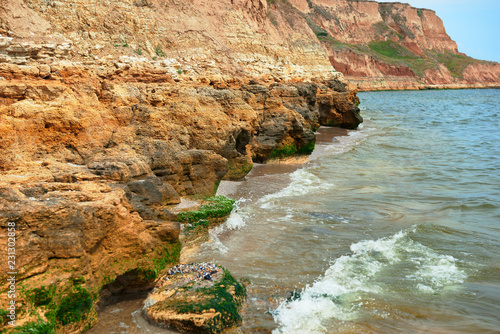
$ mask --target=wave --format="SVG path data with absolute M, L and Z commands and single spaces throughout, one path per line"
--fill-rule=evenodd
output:
M 303 289 L 298 298 L 281 303 L 273 313 L 274 318 L 279 327 L 272 334 L 298 333 L 326 333 L 328 324 L 337 321 L 345 321 L 354 320 L 363 314 L 363 300 L 367 294 L 371 298 L 379 298 L 384 295 L 395 295 L 394 284 L 386 285 L 387 278 L 399 283 L 401 290 L 409 290 L 418 294 L 432 295 L 452 285 L 463 283 L 467 276 L 464 270 L 457 265 L 458 260 L 451 256 L 440 254 L 432 249 L 411 239 L 410 235 L 416 231 L 416 227 L 396 233 L 392 236 L 375 240 L 362 241 L 351 245 L 351 254 L 342 256 L 334 261 L 322 277 L 312 284 Z
M 245 221 L 244 216 L 239 210 L 239 203 L 237 202 L 235 206 L 228 219 L 222 224 L 217 226 L 209 231 L 209 240 L 200 246 L 200 252 L 216 252 L 224 254 L 227 253 L 228 249 L 220 240 L 219 237 L 224 233 L 232 230 L 236 230 L 240 229 L 246 225 Z
M 332 189 L 335 185 L 332 183 L 326 182 L 305 169 L 299 169 L 291 174 L 291 181 L 289 185 L 278 192 L 266 195 L 259 200 L 261 209 L 271 208 L 277 206 L 277 200 L 288 197 L 293 197 L 309 195 L 315 192 L 323 192 Z

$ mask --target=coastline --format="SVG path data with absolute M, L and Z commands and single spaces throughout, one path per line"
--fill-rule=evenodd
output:
M 355 87 L 356 87 L 358 92 L 381 91 L 431 90 L 451 90 L 474 89 L 500 89 L 500 84 L 496 83 L 442 83 L 432 84 L 422 83 L 414 78 L 412 77 L 405 78 L 397 77 L 383 77 L 379 78 L 361 77 L 357 77 L 345 75 L 344 80 Z
M 282 176 L 302 168 L 313 161 L 330 145 L 339 137 L 346 136 L 353 130 L 331 127 L 320 127 L 315 134 L 317 139 L 315 149 L 311 155 L 301 157 L 297 159 L 292 158 L 272 161 L 265 164 L 255 164 L 254 168 L 242 181 L 222 181 L 216 194 L 233 198 L 242 196 L 238 192 L 242 190 L 246 195 L 248 189 L 244 188 L 245 184 L 251 183 L 252 179 L 274 174 Z M 131 333 L 177 333 L 179 332 L 150 324 L 141 314 L 143 302 L 147 297 L 147 293 L 134 293 L 117 299 L 99 311 L 99 321 L 93 328 L 86 332 L 90 334 L 106 334 L 113 330 L 119 330 L 126 328 Z M 200 246 L 206 242 L 210 242 L 208 229 L 205 236 L 200 236 L 196 241 L 182 247 L 180 257 L 180 263 L 188 263 L 197 262 Z M 181 203 L 171 208 L 171 212 L 174 213 L 196 208 L 201 202 L 190 199 L 183 198 Z M 245 306 L 241 312 L 244 317 L 246 312 L 252 312 Z M 257 191 L 257 197 L 265 196 Z M 282 184 L 280 188 L 285 188 L 288 184 Z M 239 233 L 236 229 L 230 233 Z M 252 293 L 251 283 L 249 293 Z
M 46 326 L 63 331 L 79 332 L 97 323 L 96 309 L 114 294 L 148 288 L 168 266 L 177 264 L 180 254 L 180 224 L 168 206 L 181 203 L 181 196 L 212 197 L 220 181 L 230 172 L 232 178 L 244 177 L 253 163 L 262 163 L 271 159 L 311 154 L 317 140 L 313 130 L 320 125 L 356 128 L 362 121 L 357 104 L 356 91 L 333 76 L 323 81 L 260 82 L 250 78 L 206 82 L 178 83 L 168 74 L 150 69 L 131 70 L 110 69 L 110 73 L 102 74 L 97 67 L 76 68 L 68 64 L 59 68 L 60 76 L 46 80 L 20 66 L 0 67 L 5 78 L 0 85 L 3 89 L 0 126 L 5 139 L 0 165 L 2 176 L 0 180 L 0 224 L 16 223 L 21 242 L 17 249 L 19 271 L 16 280 L 30 288 L 17 299 L 31 310 L 20 317 L 18 327 L 27 330 L 37 326 Z M 63 302 L 81 293 L 87 295 L 84 315 L 69 323 L 58 318 L 44 319 L 46 312 L 60 309 Z M 47 308 L 29 304 L 30 294 L 46 291 L 50 285 L 57 286 Z M 33 92 L 27 99 L 23 91 Z

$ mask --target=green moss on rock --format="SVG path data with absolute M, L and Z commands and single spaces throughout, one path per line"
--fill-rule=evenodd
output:
M 239 310 L 246 297 L 246 288 L 234 278 L 228 270 L 219 267 L 219 271 L 223 270 L 220 277 L 216 275 L 215 282 L 207 286 L 208 282 L 200 283 L 196 281 L 191 281 L 181 286 L 174 288 L 177 292 L 167 299 L 159 301 L 149 308 L 148 312 L 155 314 L 167 314 L 173 317 L 165 322 L 184 331 L 192 331 L 198 333 L 221 333 L 224 329 L 241 325 L 242 320 L 240 315 Z M 204 321 L 199 321 L 201 314 L 205 315 L 210 314 Z M 185 281 L 187 277 L 183 276 L 178 280 Z M 181 317 L 174 315 L 191 315 Z M 164 321 L 167 319 L 160 317 Z
M 182 246 L 180 242 L 178 242 L 171 244 L 167 244 L 163 250 L 157 252 L 157 254 L 148 265 L 138 268 L 138 278 L 144 280 L 145 282 L 150 281 L 156 279 L 161 272 L 166 268 L 168 264 L 174 264 L 179 262 L 180 255 Z
M 297 154 L 302 155 L 309 155 L 314 151 L 315 147 L 315 141 L 312 141 L 310 142 L 304 146 L 300 148 L 297 152 Z
M 33 289 L 28 293 L 30 301 L 36 306 L 40 306 L 49 304 L 52 300 L 55 290 L 55 286 L 50 286 L 48 287 L 42 287 Z
M 37 322 L 31 322 L 27 323 L 24 325 L 15 329 L 14 333 L 19 334 L 56 334 L 55 328 L 54 328 L 53 324 L 45 322 L 46 321 L 40 320 Z
M 93 305 L 93 299 L 89 291 L 82 287 L 78 287 L 75 291 L 71 292 L 66 296 L 62 300 L 56 313 L 56 318 L 57 322 L 62 324 L 63 326 L 72 323 L 79 322 L 85 318 L 89 313 Z
M 95 316 L 94 303 L 96 295 L 80 285 L 75 285 L 71 280 L 68 284 L 61 286 L 44 286 L 32 289 L 26 293 L 28 300 L 31 304 L 28 311 L 32 312 L 36 310 L 39 315 L 43 314 L 46 320 L 41 319 L 27 323 L 14 329 L 13 333 L 25 333 L 52 334 L 60 331 L 64 331 L 65 326 L 74 325 L 77 327 L 81 327 L 88 323 L 93 321 Z
M 270 155 L 270 159 L 277 158 L 283 158 L 292 156 L 297 155 L 310 155 L 313 151 L 315 147 L 315 141 L 312 141 L 297 149 L 295 144 L 293 143 L 288 144 L 281 147 L 278 146 L 274 148 Z
M 287 157 L 295 155 L 297 151 L 294 144 L 293 143 L 280 147 L 278 147 L 278 146 L 274 148 L 270 155 L 270 158 L 280 158 Z
M 215 196 L 207 199 L 208 203 L 201 206 L 198 210 L 182 213 L 178 215 L 178 220 L 182 222 L 194 223 L 199 221 L 208 219 L 213 218 L 220 218 L 226 216 L 230 214 L 236 201 L 228 198 L 224 196 Z
M 201 289 L 199 292 L 203 294 L 205 297 L 201 303 L 179 302 L 171 305 L 171 307 L 179 313 L 196 313 L 200 314 L 204 312 L 212 309 L 221 314 L 220 320 L 226 324 L 226 327 L 234 326 L 241 323 L 241 318 L 238 313 L 238 309 L 246 295 L 246 290 L 230 273 L 230 272 L 224 269 L 224 275 L 221 281 L 211 287 Z M 213 322 L 218 322 L 220 319 L 214 319 Z M 234 289 L 234 297 L 230 290 Z
M 91 286 L 84 277 L 80 276 L 71 277 L 65 281 L 60 281 L 54 284 L 24 290 L 26 306 L 26 312 L 32 315 L 38 315 L 38 320 L 32 321 L 13 329 L 13 333 L 29 333 L 50 334 L 79 331 L 89 329 L 95 323 L 97 314 L 94 307 L 96 301 L 99 297 L 99 292 L 103 286 L 113 281 L 117 276 L 116 272 L 109 275 L 105 275 L 98 281 L 101 286 Z M 149 284 L 170 264 L 175 264 L 179 262 L 181 242 L 165 243 L 164 247 L 153 253 L 144 254 L 143 258 L 123 266 L 124 271 L 136 273 L 139 281 L 143 280 L 145 284 Z M 126 271 L 125 268 L 132 267 L 136 269 Z
M 224 177 L 225 180 L 230 180 L 235 181 L 243 179 L 253 168 L 253 164 L 246 161 L 237 160 L 233 160 L 229 162 L 227 174 Z

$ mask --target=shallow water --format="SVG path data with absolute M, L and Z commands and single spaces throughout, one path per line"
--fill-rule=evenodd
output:
M 340 134 L 338 129 L 321 128 L 318 145 L 309 162 L 304 165 L 257 165 L 244 182 L 222 182 L 219 192 L 239 200 L 239 205 L 225 224 L 211 231 L 211 242 L 204 244 L 192 261 L 215 261 L 229 269 L 237 278 L 247 278 L 249 295 L 242 330 L 249 333 L 500 333 L 500 90 L 463 90 L 459 91 L 429 91 L 360 93 L 362 112 L 365 122 L 360 130 Z M 138 332 L 165 333 L 139 321 L 131 311 L 140 308 L 140 302 L 109 307 L 108 316 L 116 307 L 129 310 L 116 317 L 101 318 L 102 330 L 92 333 L 105 333 L 106 327 Z
M 212 232 L 212 242 L 202 246 L 196 260 L 216 260 L 238 276 L 249 279 L 250 302 L 245 314 L 243 330 L 247 332 L 304 333 L 498 333 L 500 329 L 500 145 L 500 90 L 464 90 L 459 91 L 376 92 L 360 94 L 365 122 L 361 130 L 350 132 L 348 136 L 338 137 L 326 146 L 320 145 L 311 162 L 303 166 L 258 166 L 247 180 L 239 185 L 224 183 L 220 191 L 239 200 L 239 207 L 225 226 Z M 291 298 L 290 292 L 298 292 Z

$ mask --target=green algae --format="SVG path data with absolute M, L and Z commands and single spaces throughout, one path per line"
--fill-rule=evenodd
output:
M 159 310 L 172 310 L 178 313 L 185 314 L 201 314 L 207 311 L 215 311 L 216 316 L 202 326 L 200 330 L 210 333 L 220 333 L 223 329 L 235 326 L 241 325 L 242 320 L 238 311 L 247 295 L 246 288 L 234 278 L 228 270 L 223 269 L 223 277 L 219 282 L 210 287 L 196 288 L 193 281 L 180 288 L 181 290 L 194 292 L 200 297 L 195 300 L 179 297 L 174 297 L 165 301 L 159 302 L 152 307 Z
M 215 196 L 207 199 L 208 203 L 201 206 L 198 210 L 186 212 L 182 213 L 178 215 L 178 221 L 183 222 L 193 223 L 197 222 L 201 220 L 206 220 L 212 218 L 220 218 L 226 216 L 230 214 L 236 201 L 228 198 L 224 196 Z
M 313 151 L 315 147 L 315 141 L 312 141 L 297 149 L 294 143 L 289 144 L 282 147 L 275 147 L 271 153 L 269 158 L 283 158 L 292 156 L 297 155 L 310 155 Z

